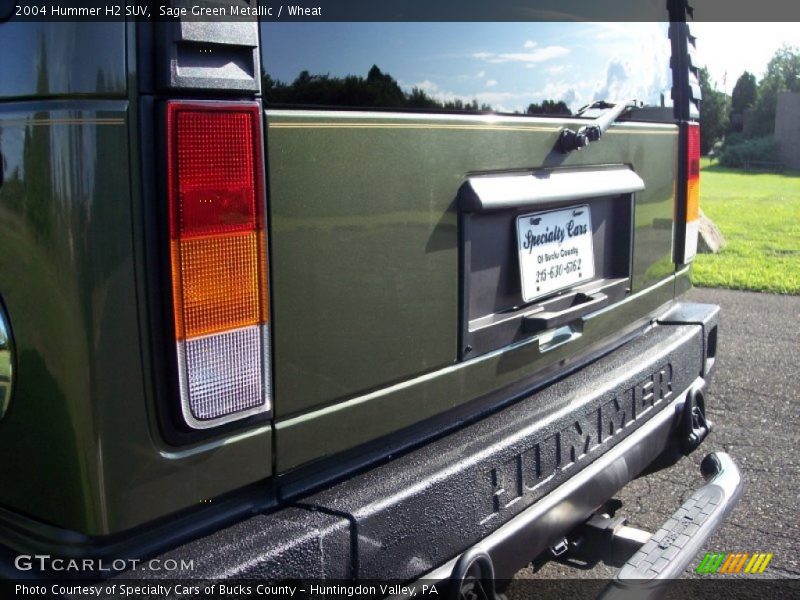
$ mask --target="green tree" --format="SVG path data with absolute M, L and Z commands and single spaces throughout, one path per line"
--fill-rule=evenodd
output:
M 492 107 L 488 104 L 478 104 L 477 100 L 467 101 L 459 99 L 444 102 L 434 99 L 419 87 L 415 87 L 409 92 L 404 92 L 397 81 L 388 73 L 383 72 L 376 64 L 369 69 L 366 77 L 351 75 L 338 77 L 327 74 L 312 74 L 306 70 L 301 71 L 292 83 L 288 84 L 273 79 L 269 74 L 262 72 L 262 91 L 267 102 L 277 105 L 305 105 L 314 104 L 324 106 L 398 108 L 452 110 L 465 112 L 492 112 Z
M 768 63 L 765 75 L 759 84 L 757 96 L 754 106 L 752 122 L 747 133 L 754 136 L 763 135 L 771 135 L 774 131 L 774 122 L 778 95 L 784 92 L 800 92 L 800 51 L 796 48 L 785 45 L 779 49 Z
M 414 87 L 408 95 L 408 106 L 411 108 L 425 109 L 430 108 L 434 109 L 439 108 L 439 103 L 435 100 L 426 94 L 426 92 L 418 87 Z
M 565 102 L 561 100 L 557 101 L 553 100 L 544 100 L 541 104 L 531 103 L 528 107 L 526 113 L 530 115 L 563 115 L 568 116 L 572 115 L 571 111 Z
M 757 94 L 757 85 L 755 76 L 746 70 L 737 80 L 732 92 L 732 103 L 731 110 L 732 114 L 742 114 L 746 109 L 751 107 L 756 100 Z
M 714 88 L 707 69 L 701 68 L 699 80 L 702 98 L 700 103 L 701 153 L 706 155 L 716 142 L 723 138 L 728 124 L 730 112 L 730 97 Z

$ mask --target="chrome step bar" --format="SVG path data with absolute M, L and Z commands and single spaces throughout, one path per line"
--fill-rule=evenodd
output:
M 626 562 L 609 585 L 599 597 L 604 598 L 631 597 L 632 593 L 638 597 L 658 587 L 658 581 L 679 578 L 734 507 L 739 500 L 743 487 L 740 471 L 730 456 L 722 451 L 706 455 L 701 464 L 701 472 L 708 483 L 695 491 L 649 540 Z

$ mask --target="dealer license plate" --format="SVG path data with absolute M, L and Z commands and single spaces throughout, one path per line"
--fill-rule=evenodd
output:
M 529 302 L 535 299 L 572 286 L 594 277 L 593 245 L 590 208 L 587 204 L 566 209 L 524 215 L 517 218 L 518 248 L 522 295 L 524 301 Z

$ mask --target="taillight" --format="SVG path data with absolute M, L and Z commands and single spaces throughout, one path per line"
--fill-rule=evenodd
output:
M 167 108 L 168 164 L 168 186 L 173 306 L 180 392 L 184 419 L 192 428 L 205 428 L 270 410 L 269 367 L 269 312 L 267 288 L 267 250 L 264 226 L 261 158 L 260 110 L 257 103 L 168 102 Z
M 687 126 L 686 136 L 687 144 L 686 155 L 685 232 L 682 263 L 688 263 L 695 257 L 697 249 L 700 211 L 699 206 L 700 180 L 700 129 L 698 124 L 692 123 Z

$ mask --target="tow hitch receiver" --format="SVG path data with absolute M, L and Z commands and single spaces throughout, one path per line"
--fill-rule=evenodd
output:
M 622 567 L 651 537 L 650 532 L 628 526 L 626 517 L 611 516 L 604 511 L 594 515 L 582 525 L 579 532 L 568 542 L 564 539 L 556 552 L 556 545 L 551 550 L 552 555 L 558 560 L 569 566 L 581 568 L 590 568 L 600 560 L 611 566 Z M 619 501 L 614 508 L 622 507 Z

